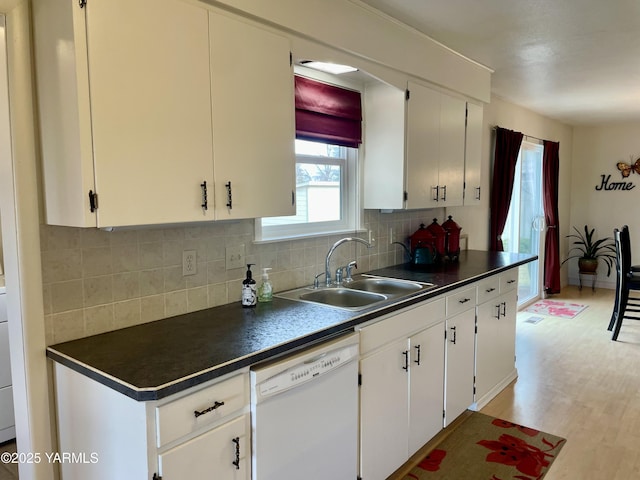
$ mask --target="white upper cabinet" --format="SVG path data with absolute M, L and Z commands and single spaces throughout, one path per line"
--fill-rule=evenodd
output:
M 295 166 L 294 79 L 292 66 L 290 41 L 286 38 L 242 21 L 210 11 L 212 104 L 213 116 L 215 199 L 216 219 L 249 218 L 295 214 Z
M 89 0 L 82 7 L 77 0 L 34 0 L 34 34 L 47 224 L 89 227 L 104 227 L 205 221 L 291 213 L 294 178 L 293 73 L 289 62 L 289 41 L 255 26 L 214 13 L 203 6 L 178 0 Z M 224 185 L 231 182 L 233 208 L 227 208 L 227 191 Z
M 482 143 L 483 107 L 471 103 L 467 103 L 467 115 L 465 145 L 465 182 L 464 205 L 479 205 L 483 194 L 489 193 L 481 191 L 481 177 Z
M 213 219 L 213 213 L 203 208 L 203 184 L 212 185 L 212 135 L 210 97 L 208 17 L 205 9 L 177 0 L 89 0 L 84 7 L 72 0 L 36 0 L 34 4 L 34 25 L 42 140 L 42 155 L 48 223 L 75 226 L 124 226 Z M 91 212 L 90 193 L 97 193 L 97 210 Z
M 383 84 L 368 86 L 365 92 L 365 187 L 364 198 L 365 208 L 378 209 L 412 209 L 463 205 L 465 130 L 465 101 L 409 81 L 407 93 Z

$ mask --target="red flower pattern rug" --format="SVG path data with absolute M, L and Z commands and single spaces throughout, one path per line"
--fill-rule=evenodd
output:
M 587 308 L 587 305 L 547 299 L 543 299 L 538 301 L 525 309 L 526 312 L 545 315 L 567 318 L 573 318 L 585 309 Z
M 401 480 L 539 480 L 543 478 L 566 441 L 560 437 L 489 416 L 473 411 L 470 416 L 463 422 Z

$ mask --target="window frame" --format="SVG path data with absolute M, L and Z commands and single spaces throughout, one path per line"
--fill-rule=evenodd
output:
M 255 243 L 279 241 L 351 232 L 360 231 L 361 210 L 358 159 L 360 155 L 360 148 L 338 147 L 344 150 L 345 156 L 341 158 L 317 156 L 296 153 L 296 163 L 316 163 L 309 160 L 317 160 L 318 165 L 342 165 L 340 188 L 341 220 L 307 223 L 293 223 L 278 225 L 263 225 L 263 218 L 258 218 L 255 222 Z

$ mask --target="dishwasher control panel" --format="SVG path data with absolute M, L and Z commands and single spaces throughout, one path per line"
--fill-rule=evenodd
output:
M 257 389 L 261 397 L 265 397 L 276 394 L 297 386 L 334 370 L 347 363 L 357 360 L 358 356 L 358 345 L 350 345 L 345 347 L 326 352 L 320 353 L 307 360 L 304 360 L 264 381 L 257 385 Z

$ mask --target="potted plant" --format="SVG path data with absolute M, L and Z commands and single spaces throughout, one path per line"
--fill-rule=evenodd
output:
M 595 273 L 598 266 L 598 261 L 601 257 L 607 266 L 607 275 L 609 277 L 613 266 L 616 261 L 616 251 L 615 244 L 610 237 L 594 240 L 595 227 L 589 230 L 588 225 L 584 225 L 584 234 L 574 226 L 575 233 L 566 237 L 575 239 L 572 243 L 573 247 L 569 251 L 569 257 L 562 262 L 563 264 L 573 258 L 578 258 L 579 273 Z

